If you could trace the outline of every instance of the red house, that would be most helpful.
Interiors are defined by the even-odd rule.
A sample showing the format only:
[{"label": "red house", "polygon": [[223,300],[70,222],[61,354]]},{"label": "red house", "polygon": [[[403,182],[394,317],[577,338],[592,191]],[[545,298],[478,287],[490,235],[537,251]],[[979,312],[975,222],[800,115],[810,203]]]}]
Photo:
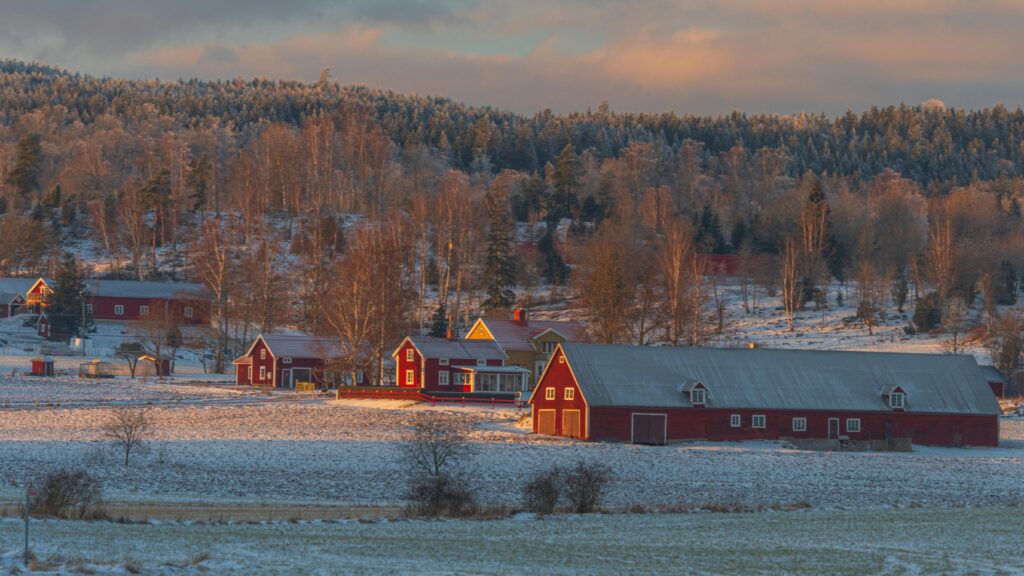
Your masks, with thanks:
[{"label": "red house", "polygon": [[10,317],[15,315],[26,301],[26,295],[37,281],[30,278],[0,278],[0,318]]},{"label": "red house", "polygon": [[164,282],[149,282],[114,280],[86,280],[87,298],[86,306],[95,320],[144,320],[155,317],[160,318],[173,318],[181,323],[194,325],[209,324],[210,320],[212,298],[201,284]]},{"label": "red house", "polygon": [[598,440],[613,440],[652,444],[694,439],[726,441],[781,438],[867,441],[908,438],[915,444],[994,446],[998,445],[1000,408],[979,366],[971,356],[797,350],[611,346],[569,343],[558,347],[531,397],[534,433]]},{"label": "red house", "polygon": [[512,394],[527,391],[529,371],[516,366],[506,366],[505,362],[508,357],[493,340],[461,340],[420,336],[411,336],[404,339],[392,355],[396,363],[396,384],[401,387],[418,388],[429,391],[496,394]]},{"label": "red house", "polygon": [[[302,335],[260,335],[254,341],[244,355],[233,361],[236,371],[236,384],[278,388],[294,388],[297,382],[311,382],[321,387],[334,383],[334,375],[327,367],[330,361],[343,353],[341,345],[334,339]],[[356,385],[367,384],[364,373],[358,372]]]}]

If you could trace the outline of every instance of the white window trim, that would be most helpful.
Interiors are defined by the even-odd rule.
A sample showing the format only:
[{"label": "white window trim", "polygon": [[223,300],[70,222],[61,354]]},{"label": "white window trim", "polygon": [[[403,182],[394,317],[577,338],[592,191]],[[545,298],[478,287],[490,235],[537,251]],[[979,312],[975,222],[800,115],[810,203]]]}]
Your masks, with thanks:
[{"label": "white window trim", "polygon": [[563,399],[568,401],[575,400],[575,389],[571,387],[568,387],[564,389]]},{"label": "white window trim", "polygon": [[449,362],[449,358],[440,358],[439,361],[439,365],[444,366],[448,366],[450,361]]},{"label": "white window trim", "polygon": [[265,348],[260,350],[260,358],[261,360],[265,360],[266,358],[266,350]]},{"label": "white window trim", "polygon": [[690,391],[691,404],[696,405],[702,405],[706,404],[706,390],[702,388],[695,388]]},{"label": "white window trim", "polygon": [[[766,429],[766,415],[757,414],[752,416],[752,428],[759,429]],[[758,425],[758,419],[760,419],[760,425]]]},{"label": "white window trim", "polygon": [[252,381],[253,377],[253,369],[252,365],[249,365],[248,368],[248,378],[250,382]]},{"label": "white window trim", "polygon": [[183,313],[184,317],[187,318],[192,318],[194,313],[194,311],[192,307],[185,307]]},{"label": "white window trim", "polygon": [[124,306],[120,304],[118,304],[114,306],[114,314],[119,316],[123,316],[124,314]]},{"label": "white window trim", "polygon": [[140,305],[139,310],[139,315],[142,316],[148,316],[149,312],[149,306],[147,305]]},{"label": "white window trim", "polygon": [[807,432],[807,419],[804,417],[794,417],[792,420],[792,431],[797,432]]},{"label": "white window trim", "polygon": [[438,386],[449,386],[449,371],[438,371]]},{"label": "white window trim", "polygon": [[486,364],[486,360],[484,359],[476,359],[476,365],[479,366],[485,366]]},{"label": "white window trim", "polygon": [[406,350],[406,362],[410,362],[414,361],[414,351],[411,347]]},{"label": "white window trim", "polygon": [[261,366],[259,372],[259,378],[261,382],[266,380],[266,368],[265,366]]},{"label": "white window trim", "polygon": [[[861,418],[847,418],[845,424],[847,433],[857,433],[861,432]],[[850,425],[853,424],[853,426]]]},{"label": "white window trim", "polygon": [[894,392],[890,394],[890,406],[893,408],[905,408],[905,394],[901,392]]},{"label": "white window trim", "polygon": [[730,427],[737,428],[741,427],[742,423],[742,416],[739,414],[730,414]]},{"label": "white window trim", "polygon": [[292,358],[290,357],[282,357],[281,360],[282,364],[291,364],[292,362]]},{"label": "white window trim", "polygon": [[554,387],[547,387],[545,390],[545,399],[548,400],[555,400],[556,396],[556,392]]},{"label": "white window trim", "polygon": [[411,369],[407,369],[405,375],[405,385],[407,386],[414,385],[415,381],[415,371]]}]

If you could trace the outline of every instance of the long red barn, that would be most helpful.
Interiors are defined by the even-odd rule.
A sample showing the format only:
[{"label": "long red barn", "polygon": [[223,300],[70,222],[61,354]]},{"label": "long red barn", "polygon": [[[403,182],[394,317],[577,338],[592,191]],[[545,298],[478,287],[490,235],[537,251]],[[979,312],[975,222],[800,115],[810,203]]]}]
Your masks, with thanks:
[{"label": "long red barn", "polygon": [[531,398],[534,432],[587,439],[659,444],[680,440],[702,439],[724,441],[781,438],[875,440],[908,438],[915,444],[998,446],[1000,409],[979,366],[971,356],[825,351],[616,346],[567,343],[557,348]]}]

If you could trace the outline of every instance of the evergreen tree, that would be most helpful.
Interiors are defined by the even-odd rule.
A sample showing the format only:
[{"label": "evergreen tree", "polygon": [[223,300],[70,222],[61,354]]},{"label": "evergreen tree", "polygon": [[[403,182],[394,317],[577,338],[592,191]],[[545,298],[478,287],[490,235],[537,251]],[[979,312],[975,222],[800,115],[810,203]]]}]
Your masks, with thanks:
[{"label": "evergreen tree", "polygon": [[1007,260],[1003,260],[1000,264],[1000,274],[998,283],[996,287],[996,302],[1001,305],[1014,305],[1017,301],[1017,274],[1011,262]]},{"label": "evergreen tree", "polygon": [[550,284],[562,284],[568,277],[569,270],[559,253],[555,244],[552,230],[553,226],[548,226],[547,230],[538,243],[538,251],[542,257],[541,264],[541,273],[546,282]]},{"label": "evergreen tree", "polygon": [[718,217],[709,204],[705,204],[701,212],[697,225],[696,241],[700,250],[706,253],[721,254],[725,252],[725,240],[721,229],[721,225]]},{"label": "evergreen tree", "polygon": [[489,227],[483,275],[487,297],[482,305],[484,309],[490,311],[510,308],[515,302],[514,288],[516,283],[517,263],[514,250],[512,225],[506,196],[497,191],[493,191],[486,196],[486,205],[489,221]]},{"label": "evergreen tree", "polygon": [[48,300],[46,314],[50,322],[51,334],[63,337],[73,335],[83,336],[92,326],[91,314],[85,309],[85,300],[86,294],[85,281],[74,256],[70,253],[65,252],[61,260],[52,294]]},{"label": "evergreen tree", "polygon": [[42,160],[41,138],[39,134],[30,134],[21,138],[17,145],[15,166],[8,176],[8,182],[18,193],[22,198],[26,198],[33,192],[39,189],[39,176]]},{"label": "evergreen tree", "polygon": [[572,217],[573,208],[577,205],[576,195],[579,179],[579,161],[571,142],[563,148],[556,161],[553,177],[555,189],[549,199],[546,219],[550,222],[557,222],[560,218]]},{"label": "evergreen tree", "polygon": [[438,306],[433,315],[429,335],[433,337],[440,338],[446,337],[449,325],[446,307],[444,304]]},{"label": "evergreen tree", "polygon": [[189,162],[189,171],[186,177],[186,185],[191,192],[189,197],[192,201],[191,211],[194,213],[202,210],[206,207],[210,168],[208,157],[205,152],[197,156],[192,157]]}]

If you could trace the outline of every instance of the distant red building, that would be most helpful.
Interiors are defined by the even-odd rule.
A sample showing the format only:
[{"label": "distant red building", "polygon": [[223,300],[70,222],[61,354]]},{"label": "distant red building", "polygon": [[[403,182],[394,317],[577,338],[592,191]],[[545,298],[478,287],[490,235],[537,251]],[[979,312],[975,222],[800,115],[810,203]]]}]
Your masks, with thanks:
[{"label": "distant red building", "polygon": [[409,336],[402,342],[392,355],[396,363],[396,384],[401,387],[418,388],[428,391],[474,393],[523,393],[528,390],[529,371],[516,366],[505,366],[507,356],[496,342],[488,340],[463,340],[417,336]]},{"label": "distant red building", "polygon": [[[302,335],[260,335],[252,343],[246,353],[234,361],[236,372],[236,384],[280,388],[294,388],[297,382],[311,382],[321,387],[333,384],[335,380],[344,380],[347,375],[339,375],[336,379],[328,368],[331,361],[342,354],[342,348],[337,340],[328,338]],[[365,374],[357,372],[355,385],[366,385],[368,382]]]}]

